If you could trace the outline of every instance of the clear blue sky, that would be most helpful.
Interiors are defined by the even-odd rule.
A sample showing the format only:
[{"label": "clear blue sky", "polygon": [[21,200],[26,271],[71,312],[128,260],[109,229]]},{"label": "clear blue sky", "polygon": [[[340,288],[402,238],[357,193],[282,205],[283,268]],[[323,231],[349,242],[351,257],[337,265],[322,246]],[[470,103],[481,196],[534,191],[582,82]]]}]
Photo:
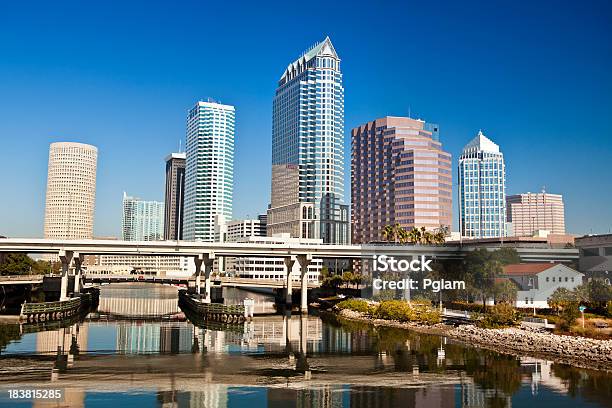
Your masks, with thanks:
[{"label": "clear blue sky", "polygon": [[3,2],[0,10],[0,235],[42,237],[48,145],[54,141],[79,141],[99,146],[95,232],[96,236],[119,235],[122,191],[148,199],[163,200],[165,155],[177,149],[179,139],[184,139],[186,111],[198,100],[210,96],[237,107],[234,216],[254,216],[266,208],[270,195],[271,109],[276,82],[287,65],[309,46],[329,34],[341,58],[344,75],[347,164],[346,191],[350,194],[350,128],[383,115],[406,115],[410,106],[413,116],[440,124],[443,145],[455,157],[480,128],[502,148],[507,162],[507,193],[537,191],[545,184],[547,191],[565,194],[567,231],[574,233],[607,232],[612,228],[612,7],[609,1],[484,1],[318,2],[186,2],[154,1],[132,2]]}]

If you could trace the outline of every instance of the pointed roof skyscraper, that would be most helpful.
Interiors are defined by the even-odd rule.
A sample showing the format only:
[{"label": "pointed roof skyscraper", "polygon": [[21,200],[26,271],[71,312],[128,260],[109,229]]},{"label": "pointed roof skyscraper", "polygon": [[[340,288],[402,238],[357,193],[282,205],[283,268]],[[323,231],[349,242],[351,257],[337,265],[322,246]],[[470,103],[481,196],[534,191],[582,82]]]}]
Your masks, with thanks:
[{"label": "pointed roof skyscraper", "polygon": [[476,151],[483,151],[499,153],[499,146],[483,134],[482,130],[479,130],[478,134],[463,148],[463,153],[466,153]]}]

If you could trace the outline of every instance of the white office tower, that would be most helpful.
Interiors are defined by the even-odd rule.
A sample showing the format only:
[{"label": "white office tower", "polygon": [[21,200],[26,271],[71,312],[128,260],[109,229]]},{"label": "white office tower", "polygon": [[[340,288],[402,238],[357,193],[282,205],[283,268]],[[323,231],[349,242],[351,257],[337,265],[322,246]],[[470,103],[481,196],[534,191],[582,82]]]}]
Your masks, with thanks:
[{"label": "white office tower", "polygon": [[459,207],[461,236],[469,238],[489,238],[506,236],[506,206],[505,183],[505,167],[503,155],[497,145],[480,132],[465,146],[459,159],[458,171],[459,185]]},{"label": "white office tower", "polygon": [[206,102],[200,101],[189,111],[187,122],[186,164],[183,231],[183,240],[198,240],[209,242],[215,242],[215,216],[221,215],[226,219],[232,219],[234,147],[235,107],[210,101]]},{"label": "white office tower", "polygon": [[50,144],[44,226],[44,237],[60,239],[92,239],[94,216],[96,184],[97,156],[97,148],[87,144],[68,142],[59,142]]}]

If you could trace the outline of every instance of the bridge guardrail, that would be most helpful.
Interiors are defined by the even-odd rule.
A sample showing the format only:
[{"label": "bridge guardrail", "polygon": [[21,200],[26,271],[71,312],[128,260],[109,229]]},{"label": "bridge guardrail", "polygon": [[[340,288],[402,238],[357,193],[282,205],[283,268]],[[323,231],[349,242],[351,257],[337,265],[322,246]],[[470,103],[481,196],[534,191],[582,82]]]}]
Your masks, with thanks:
[{"label": "bridge guardrail", "polygon": [[79,297],[63,301],[50,302],[34,303],[23,303],[21,310],[21,316],[26,316],[31,314],[46,313],[52,313],[69,311],[79,307],[81,300]]}]

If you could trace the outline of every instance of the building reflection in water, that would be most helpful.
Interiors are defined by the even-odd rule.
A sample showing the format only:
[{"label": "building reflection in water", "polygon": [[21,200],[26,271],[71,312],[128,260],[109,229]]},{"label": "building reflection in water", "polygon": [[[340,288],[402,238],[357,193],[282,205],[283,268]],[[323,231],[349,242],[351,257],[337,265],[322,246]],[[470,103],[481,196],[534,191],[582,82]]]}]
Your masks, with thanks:
[{"label": "building reflection in water", "polygon": [[[197,362],[195,371],[202,382],[197,391],[184,391],[176,389],[174,380],[184,374],[168,373],[162,382],[171,386],[142,392],[154,392],[158,406],[199,408],[249,406],[288,407],[401,407],[465,408],[512,407],[512,398],[521,388],[530,390],[534,397],[544,389],[565,395],[570,392],[569,380],[577,381],[576,371],[540,359],[512,357],[474,348],[466,348],[442,337],[424,335],[392,329],[333,324],[316,316],[286,315],[259,317],[250,322],[234,325],[208,323],[199,328],[188,321],[178,321],[171,319],[178,311],[175,288],[169,288],[156,292],[151,300],[144,291],[129,295],[122,290],[111,290],[101,297],[99,314],[91,314],[85,322],[68,327],[36,334],[36,351],[43,354],[57,353],[50,380],[61,380],[63,373],[79,367],[79,356],[89,352],[86,362],[96,350],[88,350],[88,341],[96,343],[94,328],[105,325],[117,333],[112,339],[117,354],[140,354],[191,353]],[[289,372],[286,385],[276,383],[263,387],[245,387],[213,383],[215,373],[204,371],[207,356],[224,361],[222,355],[234,353],[271,355],[274,360],[285,355],[290,360],[281,363],[283,371]],[[314,368],[328,356],[346,358],[356,356],[369,372],[390,374],[406,387],[378,386],[366,384],[350,385],[317,383],[322,377]],[[67,390],[66,401],[60,406],[79,407],[84,406],[86,391],[78,389],[78,381]],[[428,379],[435,379],[438,373],[453,374],[455,378],[452,383],[427,384]],[[36,403],[36,407],[50,406]]]}]

